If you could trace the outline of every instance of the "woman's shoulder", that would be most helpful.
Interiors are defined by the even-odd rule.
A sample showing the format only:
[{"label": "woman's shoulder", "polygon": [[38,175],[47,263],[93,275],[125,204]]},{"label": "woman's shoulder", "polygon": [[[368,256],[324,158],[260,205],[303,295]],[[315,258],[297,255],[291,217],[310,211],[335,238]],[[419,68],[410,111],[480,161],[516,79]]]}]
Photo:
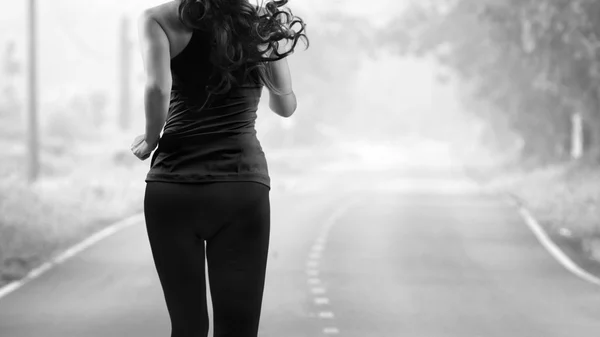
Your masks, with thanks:
[{"label": "woman's shoulder", "polygon": [[183,24],[179,18],[178,8],[179,4],[175,1],[171,1],[165,3],[147,8],[140,13],[140,20],[153,20],[158,22],[164,29],[172,31],[180,31],[185,29]]},{"label": "woman's shoulder", "polygon": [[174,4],[173,2],[168,2],[166,3],[165,3],[146,8],[142,11],[141,15],[147,17],[151,17],[155,19],[161,18],[165,17],[170,10],[172,10],[172,8]]}]

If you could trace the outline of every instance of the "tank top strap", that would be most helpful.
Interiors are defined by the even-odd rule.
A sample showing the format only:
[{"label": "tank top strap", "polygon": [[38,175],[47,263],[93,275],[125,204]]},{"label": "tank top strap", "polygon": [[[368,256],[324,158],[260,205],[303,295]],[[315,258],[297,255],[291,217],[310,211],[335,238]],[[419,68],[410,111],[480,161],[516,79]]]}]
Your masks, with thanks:
[{"label": "tank top strap", "polygon": [[176,62],[180,59],[185,58],[187,54],[191,53],[195,53],[195,51],[202,47],[200,39],[201,32],[197,31],[199,30],[194,29],[192,32],[191,36],[186,46],[184,47],[180,53],[175,56],[175,57],[171,60]]}]

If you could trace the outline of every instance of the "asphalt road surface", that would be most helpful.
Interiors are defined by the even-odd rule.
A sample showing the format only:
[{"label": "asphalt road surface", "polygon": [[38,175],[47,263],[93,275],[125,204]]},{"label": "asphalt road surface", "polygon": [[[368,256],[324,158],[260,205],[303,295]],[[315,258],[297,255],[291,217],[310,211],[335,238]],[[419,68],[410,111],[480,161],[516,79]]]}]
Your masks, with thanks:
[{"label": "asphalt road surface", "polygon": [[[567,271],[541,247],[516,211],[497,197],[483,194],[457,173],[436,176],[365,172],[342,173],[330,172],[277,183],[272,192],[272,230],[267,279],[260,332],[261,337],[307,337],[324,336],[379,337],[405,336],[414,337],[572,337],[597,336],[600,330],[600,289],[579,279]],[[170,334],[167,312],[153,264],[143,222],[114,234],[0,299],[0,337],[128,336],[164,337]]]}]

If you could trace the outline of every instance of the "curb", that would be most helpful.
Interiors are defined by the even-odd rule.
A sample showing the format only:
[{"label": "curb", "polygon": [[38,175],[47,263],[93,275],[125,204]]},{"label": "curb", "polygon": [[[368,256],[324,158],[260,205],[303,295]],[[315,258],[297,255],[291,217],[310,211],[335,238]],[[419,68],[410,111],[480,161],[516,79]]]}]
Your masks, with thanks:
[{"label": "curb", "polygon": [[64,262],[100,241],[126,228],[144,220],[144,213],[138,213],[113,224],[99,231],[64,251],[55,257],[32,270],[24,277],[20,280],[14,281],[0,288],[0,299],[20,288],[27,283],[37,278],[54,267]]}]

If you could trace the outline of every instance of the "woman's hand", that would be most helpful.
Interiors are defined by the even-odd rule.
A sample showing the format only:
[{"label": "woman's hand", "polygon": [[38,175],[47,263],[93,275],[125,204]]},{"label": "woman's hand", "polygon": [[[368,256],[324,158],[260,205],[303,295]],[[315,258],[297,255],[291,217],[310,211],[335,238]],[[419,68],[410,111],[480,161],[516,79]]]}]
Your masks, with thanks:
[{"label": "woman's hand", "polygon": [[136,157],[143,161],[147,159],[155,148],[157,147],[157,143],[153,144],[147,144],[145,135],[141,135],[136,137],[133,142],[131,146],[131,150]]}]

